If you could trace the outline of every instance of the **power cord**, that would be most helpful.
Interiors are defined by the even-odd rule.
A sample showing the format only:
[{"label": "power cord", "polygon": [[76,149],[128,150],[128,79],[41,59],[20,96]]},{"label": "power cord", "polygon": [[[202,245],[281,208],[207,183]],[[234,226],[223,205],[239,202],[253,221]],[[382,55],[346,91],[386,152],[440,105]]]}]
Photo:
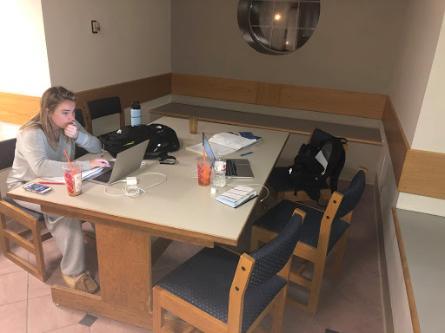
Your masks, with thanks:
[{"label": "power cord", "polygon": [[[120,180],[111,184],[104,186],[104,194],[111,196],[115,196],[115,197],[124,195],[131,198],[135,198],[140,196],[144,194],[147,190],[155,187],[167,181],[167,177],[165,174],[156,172],[151,172],[143,174],[140,178],[147,175],[155,175],[163,177],[161,180],[153,184],[144,187],[138,186],[138,181],[137,177],[127,177],[126,179]],[[119,184],[123,184],[125,185],[120,188],[110,192],[114,185]]]}]

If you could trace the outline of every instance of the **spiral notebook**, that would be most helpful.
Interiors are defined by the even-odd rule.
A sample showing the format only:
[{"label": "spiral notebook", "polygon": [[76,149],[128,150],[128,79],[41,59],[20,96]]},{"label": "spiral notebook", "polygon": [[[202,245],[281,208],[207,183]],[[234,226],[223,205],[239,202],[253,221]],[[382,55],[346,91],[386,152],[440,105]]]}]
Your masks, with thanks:
[{"label": "spiral notebook", "polygon": [[243,204],[253,198],[257,196],[256,190],[248,186],[238,185],[227,191],[217,196],[216,200],[231,207],[235,208]]}]

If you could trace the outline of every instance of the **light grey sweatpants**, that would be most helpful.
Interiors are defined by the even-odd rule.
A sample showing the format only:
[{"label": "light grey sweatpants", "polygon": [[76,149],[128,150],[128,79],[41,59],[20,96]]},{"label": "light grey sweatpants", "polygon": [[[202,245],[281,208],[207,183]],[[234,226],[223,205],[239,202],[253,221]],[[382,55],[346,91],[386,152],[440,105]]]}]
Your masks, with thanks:
[{"label": "light grey sweatpants", "polygon": [[55,240],[58,248],[62,252],[61,269],[62,273],[66,275],[71,275],[75,276],[80,274],[85,271],[85,252],[80,220],[68,217],[50,215],[41,211],[40,205],[35,204],[19,200],[14,200],[20,205],[31,210],[42,213],[44,216],[46,227]]}]

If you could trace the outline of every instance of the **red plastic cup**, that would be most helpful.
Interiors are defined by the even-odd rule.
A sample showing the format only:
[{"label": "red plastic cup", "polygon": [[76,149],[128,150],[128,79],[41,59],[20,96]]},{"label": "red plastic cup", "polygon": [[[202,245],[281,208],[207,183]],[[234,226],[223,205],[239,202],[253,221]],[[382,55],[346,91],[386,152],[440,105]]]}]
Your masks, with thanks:
[{"label": "red plastic cup", "polygon": [[71,196],[76,196],[80,194],[81,193],[82,183],[82,176],[81,167],[75,163],[71,163],[71,165],[67,166],[64,170],[64,177],[67,189],[68,194]]},{"label": "red plastic cup", "polygon": [[210,184],[211,174],[211,164],[209,160],[204,158],[199,158],[197,162],[198,183],[198,184],[202,186],[206,186]]}]

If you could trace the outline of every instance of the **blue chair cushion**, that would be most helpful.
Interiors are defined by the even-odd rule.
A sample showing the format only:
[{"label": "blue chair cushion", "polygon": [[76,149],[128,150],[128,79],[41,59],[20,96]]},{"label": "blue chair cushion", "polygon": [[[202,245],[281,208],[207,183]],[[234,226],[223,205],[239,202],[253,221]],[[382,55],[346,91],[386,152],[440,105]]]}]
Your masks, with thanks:
[{"label": "blue chair cushion", "polygon": [[[255,222],[255,224],[271,231],[279,233],[284,227],[292,215],[294,210],[298,208],[306,212],[306,216],[304,222],[301,226],[300,241],[313,247],[317,247],[323,213],[311,207],[295,202],[284,200],[272,208]],[[340,219],[336,218],[332,224],[328,247],[328,253],[350,225],[350,224]]]},{"label": "blue chair cushion", "polygon": [[[181,298],[223,322],[227,323],[228,316],[229,293],[239,259],[238,255],[217,247],[212,249],[206,248],[188,260],[169,274],[158,283],[162,288]],[[275,276],[258,286],[248,288],[245,295],[242,332],[245,332],[259,315],[285,285],[286,281],[280,277]]]}]

